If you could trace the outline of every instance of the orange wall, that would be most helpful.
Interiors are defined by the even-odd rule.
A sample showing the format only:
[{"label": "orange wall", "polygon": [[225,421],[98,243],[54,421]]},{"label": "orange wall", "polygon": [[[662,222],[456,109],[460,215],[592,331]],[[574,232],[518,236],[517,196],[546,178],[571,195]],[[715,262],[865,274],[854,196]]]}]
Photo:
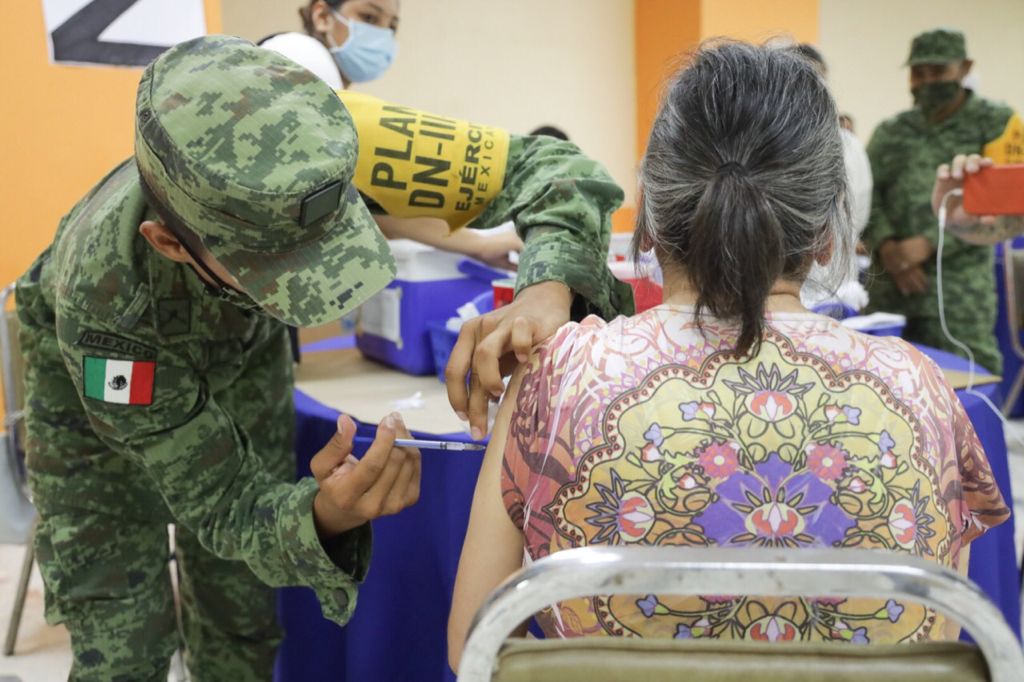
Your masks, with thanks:
[{"label": "orange wall", "polygon": [[651,125],[656,114],[664,81],[681,65],[681,58],[685,52],[698,44],[701,38],[701,17],[704,3],[700,0],[635,0],[636,91],[637,121],[637,159],[641,158],[646,147]]},{"label": "orange wall", "polygon": [[[6,224],[6,240],[0,252],[0,283],[10,282],[18,276],[50,240],[61,216],[113,165],[130,154],[134,92],[141,70],[85,66],[53,66],[48,60],[41,1],[8,2],[0,28],[0,58],[7,67],[0,76],[0,92],[9,93],[0,107],[0,132],[3,136],[0,177]],[[681,64],[681,58],[703,39],[721,35],[757,40],[787,32],[798,40],[815,42],[818,38],[819,0],[635,0],[637,159],[642,156],[664,80]],[[212,33],[221,29],[220,0],[206,0],[207,27]],[[632,229],[633,207],[625,207],[614,217],[616,231]]]},{"label": "orange wall", "polygon": [[[664,81],[681,66],[687,54],[707,38],[725,37],[758,42],[777,36],[788,35],[798,41],[817,43],[819,30],[819,0],[663,0],[634,0],[635,25],[637,134],[637,160],[643,156],[652,123],[657,111]],[[631,230],[636,211],[631,207],[620,210],[614,217],[614,231]]]},{"label": "orange wall", "polygon": [[819,33],[819,0],[758,0],[754,2],[747,0],[706,0],[702,3],[701,22],[702,39],[720,36],[726,36],[737,39],[758,42],[780,35],[787,35],[799,42],[817,43]]},{"label": "orange wall", "polygon": [[[685,51],[699,43],[702,4],[701,0],[634,0],[634,13],[637,123],[636,128],[636,157],[639,162],[646,147],[651,125],[656,114],[664,82],[679,66]],[[613,215],[613,232],[632,232],[635,222],[636,210],[634,206],[625,206]]]},{"label": "orange wall", "polygon": [[[61,216],[111,167],[131,154],[135,91],[142,69],[92,66],[56,66],[49,62],[41,1],[21,0],[4,3],[3,18],[0,22],[0,63],[5,64],[0,77],[0,92],[5,93],[0,109],[0,134],[3,140],[0,161],[0,186],[4,212],[3,245],[0,249],[0,283],[9,283],[21,274],[51,239]],[[218,32],[221,25],[219,0],[206,0],[207,31]]]}]

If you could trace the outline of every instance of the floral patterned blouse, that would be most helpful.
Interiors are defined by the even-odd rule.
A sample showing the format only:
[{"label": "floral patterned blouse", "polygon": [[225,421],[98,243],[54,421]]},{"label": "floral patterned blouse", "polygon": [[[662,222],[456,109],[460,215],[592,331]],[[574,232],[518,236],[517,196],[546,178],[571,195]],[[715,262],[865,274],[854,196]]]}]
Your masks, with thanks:
[{"label": "floral patterned blouse", "polygon": [[[813,313],[769,313],[766,338],[756,358],[738,358],[733,351],[737,328],[707,319],[699,330],[690,307],[664,306],[607,324],[595,317],[563,328],[534,354],[521,388],[504,457],[502,497],[511,519],[523,531],[529,560],[565,549],[593,544],[865,548],[918,555],[957,569],[966,544],[1010,515],[973,428],[955,394],[934,362],[900,339],[866,336]],[[794,599],[733,595],[675,596],[624,595],[564,601],[538,617],[548,636],[631,635],[690,638],[888,642],[955,637],[959,627],[920,605],[893,600]]]}]

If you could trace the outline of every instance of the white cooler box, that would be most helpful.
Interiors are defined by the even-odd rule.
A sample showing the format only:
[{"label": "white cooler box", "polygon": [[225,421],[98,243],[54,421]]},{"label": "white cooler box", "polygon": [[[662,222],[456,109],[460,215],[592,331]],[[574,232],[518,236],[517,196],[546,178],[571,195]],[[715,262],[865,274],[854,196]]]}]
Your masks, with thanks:
[{"label": "white cooler box", "polygon": [[385,289],[361,305],[356,344],[365,356],[414,375],[426,375],[435,372],[435,366],[429,337],[428,322],[445,322],[462,304],[491,289],[489,282],[467,276],[457,268],[465,256],[435,249],[409,240],[396,240],[389,242],[397,265],[396,279]]}]

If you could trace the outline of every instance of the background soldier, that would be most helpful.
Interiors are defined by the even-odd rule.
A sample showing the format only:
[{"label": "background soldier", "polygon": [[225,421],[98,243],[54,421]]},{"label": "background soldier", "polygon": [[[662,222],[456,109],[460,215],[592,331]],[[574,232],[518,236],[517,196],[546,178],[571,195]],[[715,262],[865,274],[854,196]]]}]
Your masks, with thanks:
[{"label": "background soldier", "polygon": [[[913,39],[908,63],[915,107],[880,123],[868,146],[874,180],[871,217],[862,239],[872,253],[874,275],[869,279],[870,309],[902,313],[908,318],[904,338],[953,352],[960,352],[942,333],[939,319],[934,256],[939,232],[930,201],[936,167],[959,154],[981,153],[1001,163],[1024,161],[1020,140],[1024,125],[1011,108],[983,99],[961,85],[974,63],[967,56],[963,33],[939,28],[919,35]],[[996,306],[992,248],[969,244],[948,234],[944,245],[943,286],[946,319],[951,333],[971,349],[978,363],[992,372],[1001,372],[1002,362],[994,334]]]}]

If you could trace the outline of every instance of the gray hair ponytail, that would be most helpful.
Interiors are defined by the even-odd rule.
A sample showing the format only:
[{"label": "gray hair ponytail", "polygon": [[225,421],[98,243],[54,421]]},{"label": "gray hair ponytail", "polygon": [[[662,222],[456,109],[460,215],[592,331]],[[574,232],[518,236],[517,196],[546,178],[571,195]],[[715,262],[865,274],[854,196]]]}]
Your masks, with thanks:
[{"label": "gray hair ponytail", "polygon": [[814,258],[832,251],[829,269],[834,284],[848,271],[853,249],[846,196],[846,176],[836,106],[823,80],[805,58],[791,50],[728,42],[703,46],[669,86],[653,126],[641,168],[638,222],[633,247],[637,262],[642,246],[653,246],[663,267],[681,266],[698,293],[697,319],[707,312],[720,319],[740,322],[737,353],[757,352],[763,335],[765,304],[774,282],[780,278],[803,281]]}]

